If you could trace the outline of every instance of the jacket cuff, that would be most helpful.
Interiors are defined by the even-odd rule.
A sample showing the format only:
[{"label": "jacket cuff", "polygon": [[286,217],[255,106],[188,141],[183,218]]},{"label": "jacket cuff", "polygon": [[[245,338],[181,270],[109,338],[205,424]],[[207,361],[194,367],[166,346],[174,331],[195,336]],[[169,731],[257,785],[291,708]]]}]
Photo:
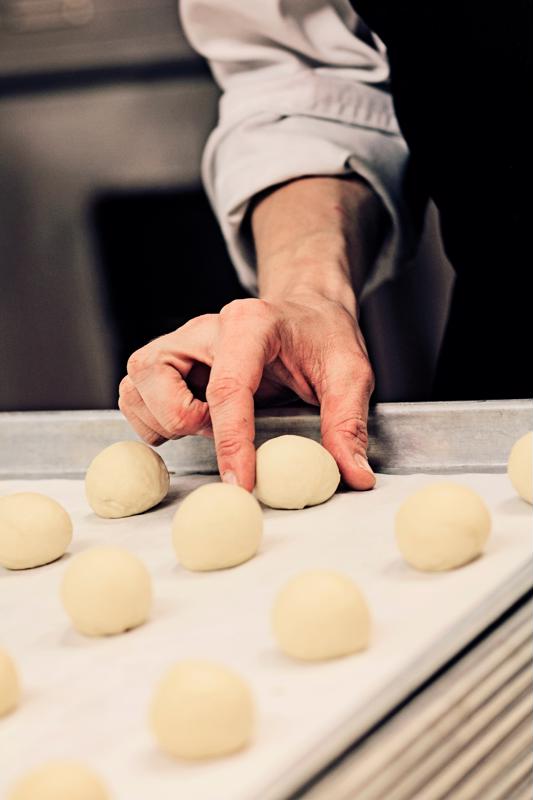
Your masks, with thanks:
[{"label": "jacket cuff", "polygon": [[394,277],[399,265],[413,248],[415,231],[403,194],[403,182],[408,159],[407,146],[397,130],[394,116],[390,117],[383,105],[391,97],[379,91],[381,105],[375,109],[385,124],[372,127],[375,120],[367,107],[362,124],[347,119],[354,114],[353,108],[346,109],[339,122],[339,97],[335,98],[335,104],[313,105],[311,113],[286,115],[265,111],[234,118],[234,126],[227,120],[212,133],[204,152],[203,175],[205,187],[220,224],[230,255],[242,284],[253,294],[257,294],[255,254],[247,226],[243,225],[251,201],[259,193],[277,184],[309,175],[333,176],[357,173],[368,183],[380,198],[388,213],[389,225],[379,254],[368,276],[362,293],[358,299],[362,300],[384,282]]}]

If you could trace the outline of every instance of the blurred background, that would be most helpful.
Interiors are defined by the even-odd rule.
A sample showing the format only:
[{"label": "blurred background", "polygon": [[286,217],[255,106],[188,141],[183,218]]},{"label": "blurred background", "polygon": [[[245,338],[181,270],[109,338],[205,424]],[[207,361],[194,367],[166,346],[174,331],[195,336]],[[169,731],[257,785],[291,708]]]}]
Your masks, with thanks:
[{"label": "blurred background", "polygon": [[[217,311],[231,299],[246,296],[235,276],[200,181],[200,160],[204,142],[216,121],[218,92],[206,65],[189,47],[180,28],[176,0],[0,0],[0,410],[116,408],[117,387],[131,351],[198,314]],[[363,304],[363,323],[378,381],[374,399],[383,401],[422,400],[429,396],[432,374],[445,322],[453,276],[442,254],[435,211],[429,208],[423,241],[416,259],[395,283],[381,287]]]}]

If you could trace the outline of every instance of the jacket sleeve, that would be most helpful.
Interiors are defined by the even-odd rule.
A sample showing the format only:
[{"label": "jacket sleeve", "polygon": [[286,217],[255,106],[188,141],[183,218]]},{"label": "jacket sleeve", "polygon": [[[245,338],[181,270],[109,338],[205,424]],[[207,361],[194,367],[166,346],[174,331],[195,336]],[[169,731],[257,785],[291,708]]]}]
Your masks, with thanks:
[{"label": "jacket sleeve", "polygon": [[388,231],[380,253],[365,286],[364,296],[394,275],[403,252],[410,247],[409,213],[401,190],[409,152],[397,124],[388,87],[388,64],[384,46],[365,26],[345,0],[181,0],[181,14],[185,31],[194,48],[206,58],[222,91],[218,122],[205,147],[202,168],[203,180],[240,280],[254,294],[257,290],[253,245],[243,223],[250,200],[258,193],[281,182],[308,175],[337,175],[356,173],[366,180],[380,197],[389,215]]}]

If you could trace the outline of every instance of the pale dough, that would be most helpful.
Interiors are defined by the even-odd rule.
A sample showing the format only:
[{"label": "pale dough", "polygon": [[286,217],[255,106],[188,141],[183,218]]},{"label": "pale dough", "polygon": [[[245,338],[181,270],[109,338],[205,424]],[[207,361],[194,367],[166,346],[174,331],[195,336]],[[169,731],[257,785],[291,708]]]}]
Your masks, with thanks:
[{"label": "pale dough", "polygon": [[120,518],[142,513],[158,504],[167,495],[169,487],[169,473],[162,458],[150,447],[140,442],[132,441],[122,441],[114,444],[104,449],[93,459],[86,474],[85,485],[88,502],[95,513],[104,518]]},{"label": "pale dough", "polygon": [[74,626],[81,633],[92,636],[112,635],[137,627],[146,621],[150,614],[152,603],[152,591],[150,575],[142,562],[130,552],[122,548],[101,546],[93,548],[74,557],[65,572],[61,588],[62,603]]},{"label": "pale dough", "polygon": [[288,509],[298,509],[323,503],[333,495],[340,483],[340,474],[335,460],[327,450],[312,439],[294,435],[284,435],[269,440],[259,447],[256,454],[256,479],[255,494],[262,503],[273,508]]},{"label": "pale dough", "polygon": [[290,580],[280,592],[275,600],[272,616],[273,633],[281,649],[292,658],[303,660],[324,660],[348,655],[366,648],[369,644],[371,623],[369,611],[362,593],[350,578],[334,571],[318,570],[303,573]]},{"label": "pale dough", "polygon": [[156,689],[150,708],[150,721],[152,729],[161,748],[174,757],[189,760],[220,757],[242,749],[252,738],[254,719],[254,707],[251,692],[244,680],[237,674],[224,666],[212,662],[191,660],[178,663],[165,674]]},{"label": "pale dough", "polygon": [[100,778],[84,765],[73,761],[58,761],[49,762],[34,769],[21,778],[14,786],[8,796],[7,800],[110,800],[110,796]]},{"label": "pale dough", "polygon": [[514,488],[520,497],[532,505],[533,501],[533,432],[528,432],[515,443],[511,450],[508,462],[508,476]]},{"label": "pale dough", "polygon": [[20,686],[15,665],[9,654],[4,650],[0,648],[0,717],[6,715],[15,709],[19,703],[20,697]]},{"label": "pale dough", "polygon": [[450,482],[442,482],[430,485],[410,495],[400,507],[396,515],[395,526],[397,544],[401,553],[407,562],[417,569],[427,571],[441,571],[453,569],[471,561],[481,554],[488,539],[491,527],[491,517],[486,505],[478,494],[467,487]]},{"label": "pale dough", "polygon": [[70,516],[61,505],[49,497],[38,493],[23,492],[0,497],[0,564],[12,570],[30,568],[47,564],[61,557],[67,549],[72,539],[72,524]]},{"label": "pale dough", "polygon": [[188,495],[177,510],[173,520],[172,533],[174,548],[179,562],[188,570],[215,570],[235,566],[251,558],[257,551],[261,542],[263,526],[262,511],[256,499],[244,489],[237,486],[219,483],[210,483],[200,487]]}]

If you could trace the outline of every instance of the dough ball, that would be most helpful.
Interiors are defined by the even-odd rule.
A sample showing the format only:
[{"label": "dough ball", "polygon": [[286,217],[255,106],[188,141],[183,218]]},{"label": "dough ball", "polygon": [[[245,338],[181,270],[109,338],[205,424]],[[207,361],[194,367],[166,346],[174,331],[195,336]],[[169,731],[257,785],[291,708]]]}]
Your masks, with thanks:
[{"label": "dough ball", "polygon": [[491,529],[491,518],[488,510],[480,496],[469,488],[448,481],[430,485],[414,493],[406,499],[397,512],[395,522],[396,540],[401,553],[407,562],[417,569],[427,571],[441,571],[453,569],[471,561],[482,553]]},{"label": "dough ball", "polygon": [[533,501],[533,480],[532,476],[533,468],[533,432],[528,432],[517,441],[512,447],[508,462],[508,475],[514,488],[520,497],[532,505]]},{"label": "dough ball", "polygon": [[318,570],[303,573],[290,580],[277,596],[273,609],[272,621],[274,635],[281,649],[292,658],[311,661],[330,659],[348,655],[367,648],[370,636],[370,614],[363,595],[351,579],[334,571]]},{"label": "dough ball", "polygon": [[20,687],[17,672],[13,661],[7,652],[0,648],[0,717],[8,714],[16,708],[20,699]]},{"label": "dough ball", "polygon": [[253,729],[254,715],[252,695],[247,685],[240,676],[224,666],[210,662],[188,660],[176,664],[164,676],[156,688],[150,710],[150,723],[160,747],[172,756],[188,760],[212,758],[226,755],[242,749],[251,739]]},{"label": "dough ball", "polygon": [[31,771],[17,782],[8,795],[8,800],[110,800],[110,796],[101,780],[90,770],[82,764],[72,761],[58,761],[49,762]]},{"label": "dough ball", "polygon": [[25,569],[47,564],[61,557],[67,549],[72,539],[72,524],[70,516],[60,504],[43,494],[26,492],[7,495],[0,498],[0,564],[10,569]]},{"label": "dough ball", "polygon": [[269,440],[259,447],[256,454],[256,495],[261,502],[273,508],[288,509],[298,509],[323,503],[333,495],[340,483],[340,475],[336,462],[329,452],[314,440],[305,437],[292,435],[284,435]]},{"label": "dough ball", "polygon": [[74,557],[65,572],[61,589],[61,596],[63,605],[75,628],[84,635],[95,636],[117,634],[136,627],[145,622],[149,616],[152,603],[152,592],[150,575],[144,565],[135,555],[124,549],[116,547],[95,547]]},{"label": "dough ball", "polygon": [[263,525],[262,512],[258,502],[250,493],[238,486],[219,483],[211,483],[202,486],[192,492],[181,504],[174,517],[172,529],[173,543],[178,560],[187,569],[200,571],[221,569],[237,565],[251,558],[257,551],[261,542]]},{"label": "dough ball", "polygon": [[167,495],[169,487],[169,474],[164,462],[160,455],[147,445],[134,441],[126,441],[116,443],[104,449],[93,459],[86,474],[85,485],[88,502],[95,513],[104,518],[119,518],[139,514],[155,506]]}]

